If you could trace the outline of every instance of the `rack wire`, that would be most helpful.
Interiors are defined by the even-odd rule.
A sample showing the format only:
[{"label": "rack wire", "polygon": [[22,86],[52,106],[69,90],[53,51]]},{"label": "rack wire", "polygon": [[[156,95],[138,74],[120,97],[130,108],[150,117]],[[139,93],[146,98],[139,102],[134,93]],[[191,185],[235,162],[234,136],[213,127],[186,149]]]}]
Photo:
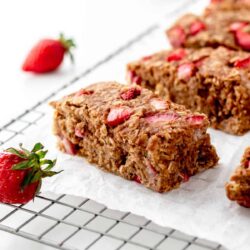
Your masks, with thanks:
[{"label": "rack wire", "polygon": [[[37,196],[35,200],[25,205],[16,206],[18,205],[0,204],[0,236],[2,231],[31,240],[54,249],[69,250],[88,249],[93,250],[97,249],[106,250],[146,250],[163,250],[167,249],[174,250],[225,250],[225,248],[216,243],[190,236],[173,229],[159,226],[143,217],[135,215],[129,212],[124,212],[112,210],[99,203],[85,198],[66,195],[59,195],[48,193],[44,193]],[[35,126],[44,116],[43,106],[53,97],[67,88],[90,75],[95,73],[97,69],[104,65],[106,66],[111,63],[120,56],[129,52],[135,46],[144,46],[149,38],[159,31],[159,25],[155,24],[106,57],[66,84],[11,121],[0,129],[0,145],[3,145],[20,135],[26,133],[31,126]],[[177,9],[168,14],[169,18],[173,17],[183,10],[185,5],[196,1],[189,0]],[[1,247],[0,241],[0,250],[6,250]]]}]

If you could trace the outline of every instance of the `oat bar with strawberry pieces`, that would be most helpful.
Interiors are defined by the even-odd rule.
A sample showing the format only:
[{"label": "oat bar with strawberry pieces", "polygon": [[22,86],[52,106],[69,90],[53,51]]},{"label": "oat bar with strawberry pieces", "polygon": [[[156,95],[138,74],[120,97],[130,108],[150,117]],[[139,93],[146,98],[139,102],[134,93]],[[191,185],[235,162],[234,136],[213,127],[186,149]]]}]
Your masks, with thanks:
[{"label": "oat bar with strawberry pieces", "polygon": [[232,175],[229,182],[227,183],[225,187],[227,196],[230,200],[235,201],[240,205],[246,207],[250,208],[250,147],[248,147],[245,151],[240,164],[236,169]]},{"label": "oat bar with strawberry pieces", "polygon": [[243,50],[250,51],[250,14],[249,10],[243,10],[239,11],[218,11],[214,12],[209,15],[205,16],[199,16],[191,14],[185,15],[181,18],[169,29],[166,32],[170,42],[174,47],[186,47],[199,48],[203,47],[208,46],[215,48],[219,46],[225,46],[225,47],[237,50]]},{"label": "oat bar with strawberry pieces", "polygon": [[205,13],[208,14],[215,11],[229,11],[233,10],[236,11],[244,9],[246,9],[250,10],[250,0],[211,0],[209,6],[206,8]]},{"label": "oat bar with strawberry pieces", "polygon": [[209,122],[205,115],[188,111],[182,106],[161,99],[151,91],[135,85],[124,85],[113,82],[104,82],[91,85],[84,89],[51,103],[55,110],[54,117],[54,131],[58,138],[60,149],[70,154],[86,157],[88,161],[95,164],[101,169],[120,176],[124,178],[138,182],[151,189],[160,192],[164,192],[176,188],[183,182],[187,181],[189,177],[199,172],[212,167],[217,163],[218,159],[216,152],[210,141],[210,137],[206,132]]},{"label": "oat bar with strawberry pieces", "polygon": [[176,103],[184,105],[193,111],[204,113],[208,116],[212,127],[219,129],[232,134],[240,135],[250,130],[250,53],[239,51],[230,50],[223,47],[216,48],[186,49],[180,48],[167,51],[163,51],[130,63],[127,67],[128,82],[137,84],[152,90],[161,96],[167,98]]}]

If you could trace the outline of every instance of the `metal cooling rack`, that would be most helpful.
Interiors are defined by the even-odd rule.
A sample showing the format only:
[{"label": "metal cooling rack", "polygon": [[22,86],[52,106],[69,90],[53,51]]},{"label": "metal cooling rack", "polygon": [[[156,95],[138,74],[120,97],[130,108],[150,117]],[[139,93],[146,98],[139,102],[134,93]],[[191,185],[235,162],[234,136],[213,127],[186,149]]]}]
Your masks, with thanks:
[{"label": "metal cooling rack", "polygon": [[[223,247],[215,243],[184,234],[171,228],[162,227],[157,225],[143,217],[128,213],[112,210],[99,203],[84,198],[66,195],[57,195],[48,193],[44,193],[37,196],[35,200],[25,205],[15,206],[17,205],[0,204],[0,239],[1,241],[1,230],[44,245],[50,249],[75,250],[81,249],[100,250],[139,250],[152,249],[163,250],[167,249],[172,250],[226,250]],[[60,88],[45,99],[41,101],[0,129],[0,145],[3,145],[20,135],[26,133],[31,126],[36,126],[37,122],[42,119],[45,114],[43,108],[47,103],[47,101],[70,86],[76,83],[80,79],[85,79],[89,75],[94,73],[101,67],[110,64],[125,53],[127,53],[135,47],[144,46],[148,39],[160,30],[158,25],[152,25],[152,26],[102,60],[97,63],[87,70],[82,74]],[[173,17],[183,10],[183,5],[180,8],[168,14],[169,18]],[[0,240],[0,249],[5,250],[1,246]],[[189,0],[189,3],[194,2]]]}]

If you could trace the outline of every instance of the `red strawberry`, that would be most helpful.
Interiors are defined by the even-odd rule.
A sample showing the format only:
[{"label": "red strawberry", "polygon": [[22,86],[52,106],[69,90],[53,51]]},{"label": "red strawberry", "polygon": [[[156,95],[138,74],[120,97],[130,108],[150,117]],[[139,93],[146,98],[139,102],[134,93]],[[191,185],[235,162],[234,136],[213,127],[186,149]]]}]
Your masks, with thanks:
[{"label": "red strawberry", "polygon": [[203,123],[205,117],[202,115],[191,115],[187,117],[186,116],[186,120],[192,125],[199,125]]},{"label": "red strawberry", "polygon": [[145,120],[150,123],[159,122],[163,122],[167,121],[169,122],[177,120],[179,117],[180,116],[176,113],[157,113],[159,114],[155,114],[150,116],[145,117]]},{"label": "red strawberry", "polygon": [[138,85],[141,85],[142,79],[140,76],[134,76],[133,81],[132,79],[132,83],[134,83]]},{"label": "red strawberry", "polygon": [[95,92],[93,90],[89,90],[81,89],[79,91],[75,93],[75,97],[77,97],[83,95],[91,95]]},{"label": "red strawberry", "polygon": [[116,126],[120,124],[129,119],[132,113],[133,113],[131,108],[127,107],[126,107],[118,106],[120,107],[115,107],[111,109],[107,117],[107,124],[111,126]]},{"label": "red strawberry", "polygon": [[142,79],[139,75],[138,77],[134,71],[129,71],[128,74],[128,78],[130,79],[128,79],[130,83],[134,83],[138,85],[140,85],[142,81]]},{"label": "red strawberry", "polygon": [[59,67],[63,60],[65,52],[66,53],[68,53],[73,61],[73,57],[70,51],[71,47],[75,47],[74,41],[72,39],[66,40],[62,34],[61,34],[59,39],[58,40],[50,39],[44,39],[38,42],[31,50],[25,60],[22,66],[23,71],[28,71],[36,73],[44,73],[56,70]]},{"label": "red strawberry", "polygon": [[207,29],[206,28],[205,24],[199,20],[197,20],[191,24],[189,28],[189,34],[191,35],[195,35],[202,31],[203,30]]},{"label": "red strawberry", "polygon": [[237,22],[230,23],[232,24],[230,25],[229,29],[231,32],[235,32],[240,29],[247,25],[248,23],[247,22],[239,21]]},{"label": "red strawberry", "polygon": [[183,182],[185,182],[189,181],[190,178],[188,174],[184,173],[181,173],[179,174],[183,180]]},{"label": "red strawberry", "polygon": [[193,76],[195,69],[195,67],[193,63],[185,63],[179,66],[177,71],[177,75],[179,79],[188,80]]},{"label": "red strawberry", "polygon": [[244,164],[244,166],[246,169],[250,169],[250,160],[247,160]]},{"label": "red strawberry", "polygon": [[127,78],[128,82],[133,83],[133,79],[136,75],[134,71],[129,70],[127,73]]},{"label": "red strawberry", "polygon": [[180,46],[184,45],[186,39],[186,35],[184,29],[180,26],[176,26],[171,29],[170,29],[168,33],[170,42],[173,46],[174,47],[182,47]]},{"label": "red strawberry", "polygon": [[137,174],[134,178],[134,181],[138,183],[139,184],[141,184],[141,180],[139,176]]},{"label": "red strawberry", "polygon": [[150,104],[157,110],[159,110],[166,109],[167,105],[166,106],[166,101],[164,101],[160,99],[155,98],[150,100]]},{"label": "red strawberry", "polygon": [[149,56],[144,56],[142,59],[142,61],[147,61],[151,59],[152,57],[152,55],[147,55]]},{"label": "red strawberry", "polygon": [[70,141],[66,138],[64,137],[63,136],[62,141],[63,145],[66,153],[73,155],[77,154],[76,153],[75,145]]},{"label": "red strawberry", "polygon": [[42,178],[52,176],[58,173],[51,170],[57,161],[44,159],[47,151],[43,151],[43,144],[37,143],[31,151],[24,149],[20,144],[20,150],[10,148],[5,151],[0,153],[0,202],[12,204],[24,204],[34,198],[36,193],[38,193],[40,189],[42,181]]},{"label": "red strawberry", "polygon": [[174,61],[178,61],[182,59],[186,56],[186,52],[185,49],[179,48],[181,49],[178,49],[172,52],[166,59],[168,62]]},{"label": "red strawberry", "polygon": [[132,87],[124,91],[120,94],[121,99],[126,100],[130,100],[135,98],[141,94],[141,89],[134,87]]},{"label": "red strawberry", "polygon": [[194,61],[193,62],[196,68],[198,68],[202,65],[204,61],[207,57],[208,56],[204,56]]},{"label": "red strawberry", "polygon": [[240,29],[241,30],[237,30],[235,33],[236,40],[239,45],[240,46],[245,50],[250,50],[250,33],[244,31]]},{"label": "red strawberry", "polygon": [[145,159],[146,164],[147,168],[148,169],[146,169],[149,175],[149,177],[153,178],[154,177],[158,174],[156,170],[149,160],[147,159]]},{"label": "red strawberry", "polygon": [[84,130],[79,128],[75,128],[75,135],[80,138],[84,138]]},{"label": "red strawberry", "polygon": [[238,68],[247,68],[249,67],[250,69],[250,57],[247,58],[238,60],[234,62],[234,66]]},{"label": "red strawberry", "polygon": [[211,0],[211,3],[219,3],[223,1],[224,0]]}]

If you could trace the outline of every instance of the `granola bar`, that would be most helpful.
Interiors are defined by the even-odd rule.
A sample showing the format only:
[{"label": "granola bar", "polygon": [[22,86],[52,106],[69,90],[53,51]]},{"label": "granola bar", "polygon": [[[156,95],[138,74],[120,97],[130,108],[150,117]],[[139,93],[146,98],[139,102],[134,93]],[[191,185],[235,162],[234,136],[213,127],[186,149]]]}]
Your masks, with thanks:
[{"label": "granola bar", "polygon": [[166,32],[171,44],[175,47],[186,47],[199,48],[203,47],[208,46],[215,48],[219,46],[224,46],[231,49],[240,50],[250,51],[250,14],[249,10],[244,10],[238,11],[217,11],[210,14],[212,15],[203,16],[199,16],[191,14],[186,14],[181,18],[169,29]]},{"label": "granola bar", "polygon": [[211,0],[210,5],[206,8],[205,12],[206,14],[210,14],[211,12],[218,11],[229,11],[233,10],[236,11],[244,9],[246,9],[250,10],[250,0]]},{"label": "granola bar", "polygon": [[160,192],[165,192],[178,187],[183,182],[187,181],[189,177],[199,172],[212,167],[217,163],[218,159],[216,152],[210,141],[210,137],[206,132],[209,122],[205,115],[193,113],[182,106],[161,99],[152,92],[135,85],[122,85],[115,82],[104,82],[91,85],[59,100],[51,103],[55,110],[54,117],[54,132],[58,138],[59,148],[69,154],[86,157],[88,161],[97,165],[100,169],[140,183],[153,190]]},{"label": "granola bar", "polygon": [[230,200],[235,201],[240,205],[246,207],[250,208],[250,147],[248,147],[245,151],[240,164],[236,169],[232,175],[229,182],[227,183],[225,187],[227,196]]},{"label": "granola bar", "polygon": [[127,65],[128,82],[137,84],[152,90],[157,94],[179,104],[185,105],[188,109],[207,114],[213,128],[219,129],[232,134],[240,135],[250,130],[250,53],[239,51],[230,50],[223,47],[216,48],[186,49],[180,48],[167,51],[162,51],[153,55],[145,57]]}]

